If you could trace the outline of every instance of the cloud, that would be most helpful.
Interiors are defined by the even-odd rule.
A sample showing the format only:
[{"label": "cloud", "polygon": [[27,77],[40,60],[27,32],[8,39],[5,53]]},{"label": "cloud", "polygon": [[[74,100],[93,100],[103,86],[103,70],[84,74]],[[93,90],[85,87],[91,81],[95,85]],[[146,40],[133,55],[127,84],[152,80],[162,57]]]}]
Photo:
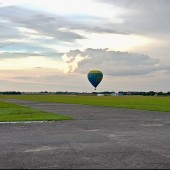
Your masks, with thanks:
[{"label": "cloud", "polygon": [[15,27],[10,27],[12,26],[8,23],[1,21],[0,22],[0,35],[1,39],[11,38],[9,39],[14,38],[20,38],[25,36],[21,34]]},{"label": "cloud", "polygon": [[55,38],[59,41],[64,41],[71,42],[77,39],[81,39],[84,38],[80,35],[70,30],[60,30],[60,28],[67,27],[70,23],[70,21],[60,16],[56,16],[52,14],[46,14],[42,12],[31,10],[25,8],[12,6],[7,6],[9,7],[4,7],[0,8],[0,18],[7,22],[8,22],[8,28],[10,32],[14,35],[15,35],[17,31],[17,37],[19,33],[18,33],[17,29],[18,27],[22,27],[31,29],[37,32],[33,34],[47,36]]},{"label": "cloud", "polygon": [[68,55],[64,55],[62,56],[62,60],[65,64],[66,63],[64,71],[65,73],[72,72],[74,72],[77,68],[78,70],[78,65],[82,62],[90,58],[87,56],[82,56],[78,54],[79,55],[73,56],[75,57],[71,56],[68,57]]},{"label": "cloud", "polygon": [[[97,69],[101,70],[104,74],[114,76],[126,76],[139,75],[143,75],[162,70],[167,70],[169,66],[166,65],[161,63],[160,60],[152,58],[146,55],[142,54],[124,52],[114,51],[110,51],[107,49],[92,49],[90,48],[83,51],[77,50],[72,50],[64,55],[68,62],[70,67],[68,72],[77,72],[81,73],[86,74],[91,70],[93,69]],[[77,60],[77,58],[79,58],[82,60]]]},{"label": "cloud", "polygon": [[[165,88],[161,90],[168,90],[169,85],[169,81],[168,77],[170,73],[170,67],[169,63],[162,63],[160,60],[152,58],[147,55],[134,53],[114,51],[110,51],[109,49],[95,49],[90,48],[83,50],[72,50],[60,56],[60,58],[47,57],[43,56],[33,56],[29,57],[26,53],[25,57],[17,58],[12,59],[11,57],[7,58],[3,58],[0,63],[0,69],[1,67],[0,75],[1,85],[2,89],[12,90],[37,91],[43,90],[54,91],[62,90],[63,91],[67,90],[72,91],[82,91],[91,90],[91,86],[87,78],[87,74],[90,70],[95,69],[101,70],[104,75],[104,79],[100,85],[101,90],[153,90]],[[2,87],[5,82],[9,86]],[[11,87],[11,83],[15,84],[15,86]],[[158,86],[154,86],[155,83]],[[4,69],[2,68],[7,65]]]},{"label": "cloud", "polygon": [[14,58],[16,59],[20,58],[24,58],[32,56],[41,56],[41,54],[31,53],[33,54],[29,53],[25,53],[13,52],[14,53],[6,52],[0,52],[0,58],[2,62],[2,59],[13,58],[14,60]]},{"label": "cloud", "polygon": [[124,21],[120,24],[113,24],[109,25],[116,29],[129,32],[129,33],[144,34],[152,35],[157,36],[166,35],[170,33],[170,25],[169,20],[170,12],[169,7],[170,9],[170,1],[168,0],[139,0],[120,0],[122,1],[116,0],[96,0],[96,2],[101,2],[105,4],[111,5],[113,9],[118,7],[124,9],[125,12],[118,16]]},{"label": "cloud", "polygon": [[[74,15],[61,15],[49,13],[42,11],[28,9],[20,6],[6,6],[0,8],[0,19],[7,23],[0,22],[0,31],[6,29],[6,34],[0,34],[1,37],[18,36],[32,35],[43,36],[54,38],[57,43],[57,41],[70,42],[74,42],[77,40],[86,38],[85,33],[98,33],[121,34],[125,35],[128,34],[134,34],[151,35],[158,36],[169,35],[170,31],[170,24],[167,16],[170,15],[169,7],[170,9],[170,2],[167,0],[152,0],[148,1],[144,0],[143,1],[137,0],[124,0],[120,1],[116,0],[94,0],[97,2],[96,5],[100,2],[108,5],[110,7],[103,6],[103,11],[100,13],[104,13],[106,9],[114,11],[120,11],[115,13],[110,13],[108,17],[94,16],[86,14]],[[20,27],[31,29],[37,32],[24,34],[17,29]],[[84,31],[81,35],[80,31]]]},{"label": "cloud", "polygon": [[[33,51],[28,53],[24,52],[26,53],[22,52],[5,52],[0,51],[0,63],[4,60],[11,59],[15,59],[17,62],[17,59],[25,59],[31,57],[35,57],[35,59],[40,57],[49,58],[49,60],[59,60],[63,54],[64,53],[57,52],[59,53],[55,52],[47,51],[42,53],[40,52],[35,52]],[[19,65],[18,66],[19,68]]]},{"label": "cloud", "polygon": [[[13,50],[14,51],[19,51],[27,53],[36,52],[45,53],[44,56],[48,53],[54,53],[59,51],[63,52],[67,50],[84,47],[87,48],[90,46],[93,48],[99,48],[108,47],[107,43],[110,45],[109,48],[117,46],[113,42],[118,37],[113,37],[113,35],[117,34],[122,34],[121,43],[117,43],[119,49],[122,44],[128,46],[126,42],[128,36],[125,35],[130,34],[143,34],[148,32],[145,28],[146,23],[143,23],[143,20],[138,19],[139,14],[134,12],[134,10],[130,10],[130,12],[126,10],[122,13],[122,11],[117,13],[115,16],[106,18],[107,17],[88,16],[88,14],[83,16],[81,15],[60,16],[56,14],[48,13],[43,11],[27,9],[20,6],[6,6],[0,8],[0,20],[1,18],[0,27],[0,47],[5,51]],[[133,46],[133,47],[140,42],[140,37],[138,41],[138,39],[134,37],[131,41],[137,40]],[[117,2],[117,6],[123,9],[124,6],[116,1],[113,2]],[[104,42],[99,43],[97,37],[104,39]],[[88,42],[91,42],[91,44],[88,47]],[[150,20],[147,21],[151,24]],[[141,16],[141,11],[139,11],[139,12]],[[155,31],[149,31],[152,33]],[[97,46],[93,46],[94,43]],[[129,47],[130,49],[132,45]],[[140,25],[143,24],[144,26]]]},{"label": "cloud", "polygon": [[[14,90],[21,91],[42,91],[46,90],[51,91],[67,91],[65,90],[74,91],[81,91],[86,88],[87,85],[89,85],[86,75],[79,74],[73,73],[65,74],[61,72],[59,72],[55,69],[43,68],[34,68],[30,70],[1,70],[0,73],[0,85],[1,91],[5,90],[10,90],[10,91]],[[12,82],[12,87],[11,85]]]},{"label": "cloud", "polygon": [[98,69],[102,71],[105,75],[116,76],[127,76],[144,75],[149,74],[153,72],[164,71],[162,70],[168,71],[170,68],[169,64],[158,59],[152,58],[147,55],[143,54],[125,52],[115,51],[107,49],[96,49],[88,48],[83,51],[81,50],[70,50],[69,52],[62,54],[64,53],[24,53],[12,52],[14,53],[6,52],[0,52],[0,70],[29,70],[35,68],[39,69],[43,72],[47,72],[46,68],[47,69],[52,69],[56,70],[56,73],[76,73],[87,74],[90,70],[94,69]]},{"label": "cloud", "polygon": [[[44,36],[54,39],[59,42],[61,41],[66,42],[74,42],[79,39],[85,39],[86,37],[78,32],[82,31],[92,33],[101,33],[122,34],[126,34],[129,32],[116,29],[113,29],[113,27],[109,27],[109,24],[111,23],[120,22],[115,20],[110,22],[109,19],[100,17],[85,15],[87,16],[74,15],[76,16],[63,16],[55,14],[43,12],[44,11],[33,10],[17,6],[6,6],[0,8],[0,19],[4,22],[0,22],[0,31],[6,34],[0,34],[1,38],[28,38],[31,36],[35,36],[39,37]],[[27,31],[26,33],[19,29],[21,28],[32,30],[32,32]]]}]

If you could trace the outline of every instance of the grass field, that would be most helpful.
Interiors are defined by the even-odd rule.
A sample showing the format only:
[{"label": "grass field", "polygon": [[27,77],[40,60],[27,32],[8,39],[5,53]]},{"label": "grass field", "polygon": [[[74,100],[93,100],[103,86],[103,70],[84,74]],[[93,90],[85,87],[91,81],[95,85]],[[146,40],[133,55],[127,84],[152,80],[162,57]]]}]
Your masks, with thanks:
[{"label": "grass field", "polygon": [[60,103],[77,104],[90,105],[101,106],[107,106],[111,107],[124,108],[137,109],[144,110],[157,111],[170,112],[170,97],[166,97],[152,96],[154,97],[146,96],[99,96],[79,96],[59,95],[18,95],[12,96],[13,95],[9,96],[6,97],[10,98],[13,98],[25,100],[41,101],[46,102],[55,102]]},{"label": "grass field", "polygon": [[46,112],[36,109],[34,109],[18,105],[10,103],[0,101],[0,122],[4,122],[19,121],[47,121],[56,120],[54,121],[61,120],[68,120],[72,118],[63,115],[55,114],[50,113]]}]

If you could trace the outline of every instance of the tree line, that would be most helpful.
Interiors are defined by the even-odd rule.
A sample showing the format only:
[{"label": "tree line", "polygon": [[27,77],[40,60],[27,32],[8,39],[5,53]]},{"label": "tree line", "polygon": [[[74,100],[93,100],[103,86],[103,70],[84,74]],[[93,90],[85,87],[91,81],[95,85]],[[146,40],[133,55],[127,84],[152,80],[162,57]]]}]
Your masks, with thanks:
[{"label": "tree line", "polygon": [[170,96],[170,92],[161,92],[163,91],[158,92],[152,91],[146,92],[130,91],[120,91],[117,93],[114,92],[114,91],[92,92],[91,93],[85,92],[67,92],[69,91],[61,92],[62,91],[58,92],[50,92],[46,91],[34,92],[27,92],[11,91],[3,91],[5,92],[0,92],[1,95],[13,95],[30,94],[50,94],[67,95],[95,95],[99,94],[110,95],[115,93],[117,95],[135,95],[152,96]]},{"label": "tree line", "polygon": [[18,91],[6,91],[4,92],[0,92],[0,94],[7,95],[20,95],[22,93]]}]

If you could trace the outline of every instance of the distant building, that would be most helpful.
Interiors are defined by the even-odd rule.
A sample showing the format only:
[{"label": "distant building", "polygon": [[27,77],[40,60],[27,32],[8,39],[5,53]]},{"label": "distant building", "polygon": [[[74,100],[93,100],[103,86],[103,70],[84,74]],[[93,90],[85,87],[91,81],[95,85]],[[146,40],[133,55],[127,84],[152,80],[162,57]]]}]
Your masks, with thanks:
[{"label": "distant building", "polygon": [[114,92],[110,94],[112,95],[110,96],[118,96],[119,94]]},{"label": "distant building", "polygon": [[104,96],[104,94],[97,94],[97,96]]}]

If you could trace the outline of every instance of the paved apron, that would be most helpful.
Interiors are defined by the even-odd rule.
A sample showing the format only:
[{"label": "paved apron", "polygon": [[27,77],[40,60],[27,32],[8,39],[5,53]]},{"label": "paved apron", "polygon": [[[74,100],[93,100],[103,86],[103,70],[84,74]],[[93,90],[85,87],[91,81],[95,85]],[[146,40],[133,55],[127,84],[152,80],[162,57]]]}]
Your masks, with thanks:
[{"label": "paved apron", "polygon": [[90,106],[71,104],[50,103],[15,100],[9,100],[11,102],[55,113],[72,116],[75,120],[64,121],[31,123],[0,124],[0,169],[5,168],[13,168],[20,169],[27,168],[55,169],[60,168],[65,169],[96,168],[98,169],[103,168],[122,168],[145,168],[170,169],[170,112],[157,112],[115,108]]}]

